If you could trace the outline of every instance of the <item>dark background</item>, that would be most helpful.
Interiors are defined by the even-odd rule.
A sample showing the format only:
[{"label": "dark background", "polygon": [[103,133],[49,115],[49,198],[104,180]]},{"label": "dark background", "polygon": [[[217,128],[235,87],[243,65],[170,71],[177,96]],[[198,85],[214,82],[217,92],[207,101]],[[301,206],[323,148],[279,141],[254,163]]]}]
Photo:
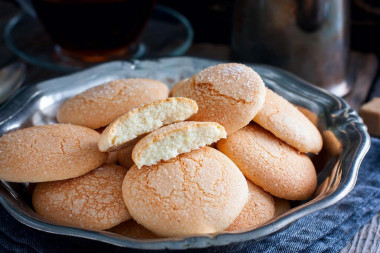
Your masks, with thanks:
[{"label": "dark background", "polygon": [[[157,0],[158,4],[165,5],[177,10],[189,19],[194,29],[195,34],[194,43],[202,43],[206,42],[211,43],[226,44],[230,44],[230,39],[232,23],[232,17],[235,0]],[[380,0],[349,0],[351,3],[351,45],[352,49],[367,52],[375,52],[380,55]],[[0,2],[8,2],[17,5],[16,0],[0,0]],[[5,14],[0,11],[1,16]]]},{"label": "dark background", "polygon": [[[188,18],[192,25],[194,30],[194,44],[207,43],[218,44],[228,48],[230,44],[232,25],[232,17],[236,0],[157,0],[158,4],[169,6],[181,13]],[[351,13],[350,46],[352,50],[361,52],[375,54],[380,60],[380,0],[346,0],[350,1]],[[1,35],[0,40],[0,67],[15,60],[15,58],[10,51],[5,48],[4,41]],[[0,15],[3,20],[7,20],[13,16],[19,9],[15,0],[0,0],[0,3],[4,3],[8,6],[14,6],[15,12],[9,14],[9,10],[0,9]],[[380,81],[380,73],[378,67],[376,78],[368,77],[373,80],[374,84]],[[55,76],[52,74],[41,77],[39,72],[39,80],[51,78]],[[29,70],[27,80],[37,80]],[[0,29],[2,32],[4,24],[0,24]],[[380,90],[377,92],[369,92],[372,93],[380,94]],[[217,45],[212,46],[217,48]]]},{"label": "dark background", "polygon": [[[169,6],[179,11],[190,20],[195,32],[194,43],[201,43],[206,42],[213,43],[230,44],[230,39],[232,24],[232,17],[235,0],[183,0],[179,1],[173,0],[158,0],[157,3]],[[380,0],[351,0],[351,48],[355,50],[366,52],[374,52],[380,56]]]}]

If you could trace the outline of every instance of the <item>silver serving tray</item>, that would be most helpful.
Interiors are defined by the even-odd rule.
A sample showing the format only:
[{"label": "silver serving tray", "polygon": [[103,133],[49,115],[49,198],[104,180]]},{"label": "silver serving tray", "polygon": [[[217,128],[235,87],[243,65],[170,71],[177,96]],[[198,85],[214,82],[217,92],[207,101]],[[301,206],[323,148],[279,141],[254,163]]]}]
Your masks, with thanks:
[{"label": "silver serving tray", "polygon": [[[330,130],[342,146],[341,153],[332,155],[324,151],[318,156],[314,157],[315,163],[318,170],[318,188],[313,198],[307,201],[295,203],[296,207],[258,228],[253,230],[238,233],[228,232],[212,235],[181,238],[138,240],[125,237],[105,231],[100,232],[61,226],[49,222],[35,213],[31,207],[27,184],[17,184],[0,181],[0,202],[9,213],[15,218],[26,225],[42,231],[59,234],[91,239],[123,247],[146,249],[175,249],[202,248],[210,246],[217,246],[240,242],[259,240],[282,229],[301,217],[336,203],[350,192],[355,184],[360,164],[369,148],[370,144],[370,139],[365,126],[357,113],[350,108],[346,102],[328,92],[311,85],[291,74],[276,68],[262,65],[248,64],[260,74],[267,86],[293,103],[308,109],[318,116],[318,126],[320,131]],[[77,73],[43,82],[33,86],[25,87],[0,109],[0,135],[23,127],[56,123],[55,114],[58,107],[65,99],[85,90],[108,81],[122,78],[139,77],[157,79],[171,86],[181,79],[191,76],[206,67],[220,62],[211,60],[186,57],[139,61],[120,61],[103,64]]]}]

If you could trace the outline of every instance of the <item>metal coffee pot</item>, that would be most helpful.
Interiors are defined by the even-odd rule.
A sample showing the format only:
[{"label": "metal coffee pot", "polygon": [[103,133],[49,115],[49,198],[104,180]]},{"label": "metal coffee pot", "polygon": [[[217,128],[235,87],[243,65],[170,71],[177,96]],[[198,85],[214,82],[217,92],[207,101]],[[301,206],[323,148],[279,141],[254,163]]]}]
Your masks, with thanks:
[{"label": "metal coffee pot", "polygon": [[232,35],[232,57],[236,60],[249,61],[274,65],[287,70],[316,85],[329,90],[336,95],[342,96],[349,92],[349,87],[346,81],[346,77],[349,43],[349,0],[237,0],[235,4],[234,21]]}]

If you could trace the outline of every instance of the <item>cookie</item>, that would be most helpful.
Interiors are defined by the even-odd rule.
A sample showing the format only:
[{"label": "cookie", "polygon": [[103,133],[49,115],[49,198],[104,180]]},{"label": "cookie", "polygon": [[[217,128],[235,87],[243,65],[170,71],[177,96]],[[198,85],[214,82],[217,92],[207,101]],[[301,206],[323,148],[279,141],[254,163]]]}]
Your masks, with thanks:
[{"label": "cookie", "polygon": [[117,157],[118,163],[122,166],[127,169],[131,168],[134,164],[133,160],[132,159],[132,151],[134,147],[134,145],[131,145],[118,151],[117,152]]},{"label": "cookie", "polygon": [[333,131],[329,130],[324,130],[322,133],[323,140],[324,144],[324,147],[329,156],[328,157],[341,155],[343,147],[341,142],[336,136]]},{"label": "cookie", "polygon": [[128,237],[136,239],[155,239],[160,238],[160,237],[156,235],[132,219],[129,220],[124,222],[108,230],[108,231]]},{"label": "cookie", "polygon": [[128,145],[128,142],[136,138],[137,137],[150,132],[163,126],[177,122],[184,121],[192,115],[197,112],[198,108],[196,102],[187,98],[175,97],[177,98],[169,98],[153,102],[131,110],[126,114],[113,121],[102,133],[98,143],[99,149],[103,152],[107,151],[108,152],[118,150]]},{"label": "cookie", "polygon": [[269,132],[256,124],[250,124],[217,143],[217,148],[231,159],[239,168],[248,179],[268,192],[277,197],[292,200],[304,200],[310,197],[316,188],[317,181],[316,172],[313,163],[307,155],[299,152],[295,149],[279,139]]},{"label": "cookie", "polygon": [[100,167],[80,177],[61,181],[40,183],[36,187],[33,193],[32,202],[36,212],[48,220],[59,225],[75,227],[94,230],[102,230],[111,228],[131,218],[123,201],[121,189],[123,180],[126,174],[127,170],[122,167],[111,164],[105,164]]},{"label": "cookie", "polygon": [[296,106],[296,107],[304,116],[308,118],[310,122],[314,124],[316,126],[318,126],[319,118],[317,114],[306,108],[301,106]]},{"label": "cookie", "polygon": [[237,217],[247,202],[248,196],[248,189],[246,181],[243,175],[232,161],[216,149],[205,147],[204,148],[180,155],[168,161],[140,169],[134,166],[128,171],[123,183],[123,197],[130,213],[137,222],[159,236],[170,237],[197,235],[219,232],[227,228]]},{"label": "cookie", "polygon": [[106,126],[119,117],[136,107],[161,99],[167,98],[169,91],[167,86],[161,82],[149,79],[122,79],[120,80],[112,81],[85,91],[73,97],[66,100],[59,108],[57,114],[57,120],[61,123],[70,123],[85,126],[94,129]]},{"label": "cookie", "polygon": [[266,90],[263,82],[259,75],[250,68],[242,64],[232,63],[227,64],[221,64],[209,67],[203,70],[178,87],[172,90],[173,96],[180,97],[187,97],[196,101],[199,108],[198,112],[189,119],[191,121],[197,121],[216,122],[224,126],[228,135],[232,133],[248,124],[256,114],[262,107],[264,103]]},{"label": "cookie", "polygon": [[249,180],[247,180],[248,188],[248,200],[245,206],[239,215],[234,221],[225,231],[239,231],[252,229],[268,221],[273,218],[275,211],[275,202],[273,197],[262,189],[254,184]]},{"label": "cookie", "polygon": [[274,217],[276,217],[286,212],[291,209],[290,202],[288,200],[279,198],[274,198],[275,204],[275,212]]},{"label": "cookie", "polygon": [[15,182],[42,182],[67,179],[80,176],[98,167],[106,161],[108,154],[100,152],[97,146],[100,134],[93,130],[85,127],[67,124],[56,124],[52,125],[37,126],[19,130],[6,134],[0,138],[0,179]]},{"label": "cookie", "polygon": [[220,124],[213,122],[192,122],[182,122],[163,127],[152,132],[140,140],[134,147],[132,153],[132,159],[139,169],[140,168],[146,165],[148,166],[153,165],[162,160],[165,161],[175,157],[180,154],[208,145],[217,141],[222,138],[226,138],[226,133],[224,129]]},{"label": "cookie", "polygon": [[108,155],[108,159],[104,162],[107,163],[117,164],[118,160],[118,151],[112,151],[114,152],[109,152]]},{"label": "cookie", "polygon": [[277,137],[302,152],[307,153],[309,152],[314,153],[318,153],[322,148],[323,143],[321,135],[318,130],[310,120],[293,105],[285,99],[269,89],[267,89],[265,102],[263,107],[252,120],[272,133]]},{"label": "cookie", "polygon": [[[105,163],[109,163],[116,164],[118,163],[117,154],[119,152],[115,151],[110,151],[112,152],[107,152],[108,154],[108,158],[105,162]],[[102,133],[105,129],[105,127],[103,127],[95,129],[95,131],[99,132],[101,135]]]},{"label": "cookie", "polygon": [[171,89],[169,95],[171,97],[173,97],[177,90],[181,88],[183,84],[184,85],[189,79],[190,78],[187,78],[183,79],[176,83],[174,85]]}]

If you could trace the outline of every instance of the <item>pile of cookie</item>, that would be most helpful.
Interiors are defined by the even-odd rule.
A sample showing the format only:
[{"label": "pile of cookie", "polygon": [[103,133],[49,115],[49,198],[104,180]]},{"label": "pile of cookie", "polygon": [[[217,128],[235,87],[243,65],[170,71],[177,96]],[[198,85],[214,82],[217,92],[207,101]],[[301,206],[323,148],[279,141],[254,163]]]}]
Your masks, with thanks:
[{"label": "pile of cookie", "polygon": [[217,233],[224,231],[238,231],[251,230],[290,208],[288,200],[304,200],[310,198],[315,190],[317,182],[315,168],[306,153],[318,153],[322,147],[322,138],[316,127],[293,105],[266,87],[259,75],[250,68],[241,64],[231,63],[208,67],[195,75],[176,84],[170,92],[166,85],[158,81],[147,79],[125,79],[109,82],[93,88],[66,100],[56,113],[59,124],[29,127],[6,134],[0,138],[0,179],[12,182],[26,182],[35,183],[32,200],[35,211],[49,221],[56,224],[94,230],[107,230],[137,238],[173,237]]}]

